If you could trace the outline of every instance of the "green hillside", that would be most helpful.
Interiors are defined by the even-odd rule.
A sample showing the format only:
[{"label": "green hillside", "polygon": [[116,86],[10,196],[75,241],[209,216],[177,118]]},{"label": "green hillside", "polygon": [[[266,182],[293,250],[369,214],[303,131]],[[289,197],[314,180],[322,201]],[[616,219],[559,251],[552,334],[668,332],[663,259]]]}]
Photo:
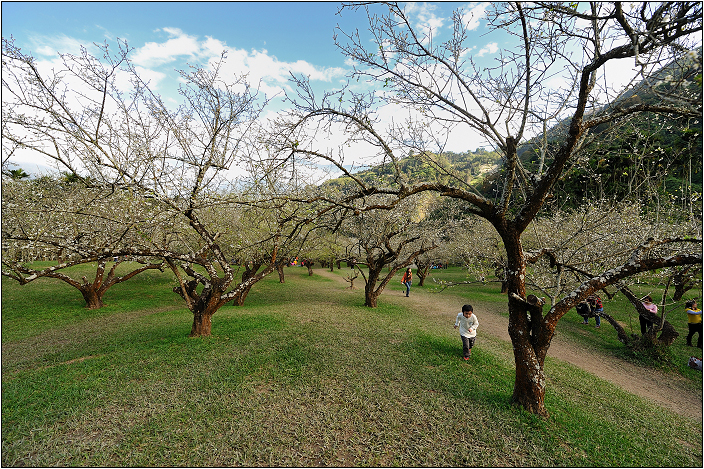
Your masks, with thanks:
[{"label": "green hillside", "polygon": [[[501,157],[499,153],[479,148],[474,151],[467,151],[463,153],[447,152],[439,155],[428,152],[421,158],[412,152],[407,157],[400,159],[399,168],[409,184],[423,181],[439,181],[444,182],[461,181],[473,184],[479,184],[487,174],[498,168],[501,163]],[[396,184],[394,177],[394,169],[391,164],[385,163],[354,173],[358,177],[363,181],[392,186]],[[324,186],[336,189],[341,189],[354,182],[348,177],[341,177],[324,182]]]},{"label": "green hillside", "polygon": [[[697,212],[701,212],[702,174],[702,119],[681,117],[664,114],[640,113],[595,127],[587,135],[577,163],[556,186],[555,200],[560,206],[576,204],[586,199],[609,198],[621,200],[635,198],[651,204],[668,199],[681,206]],[[701,47],[696,59],[691,58],[664,66],[648,81],[643,81],[614,102],[602,108],[597,114],[641,104],[656,104],[667,99],[675,83],[682,82],[690,100],[701,105],[702,85]],[[519,148],[519,157],[528,170],[535,171],[539,162],[540,152],[539,143],[542,139],[541,135]],[[547,132],[546,166],[550,164],[550,155],[556,151],[565,135],[567,122],[562,122]],[[692,198],[697,205],[692,208]]]},{"label": "green hillside", "polygon": [[[621,200],[638,199],[654,205],[668,200],[691,212],[701,213],[702,175],[702,119],[649,113],[638,113],[594,128],[586,136],[577,164],[567,170],[555,188],[553,201],[562,207],[579,205],[582,201],[604,198]],[[399,168],[409,183],[424,181],[460,181],[475,185],[480,192],[489,198],[496,194],[501,156],[496,152],[479,149],[462,153],[447,152],[440,155],[429,153],[420,158],[412,153],[400,161]],[[691,100],[701,105],[702,82],[701,47],[697,57],[667,65],[653,75],[649,82],[643,82],[597,113],[604,113],[620,107],[625,108],[642,103],[653,104],[663,99],[676,82],[685,82]],[[539,135],[519,147],[517,155],[526,169],[534,173],[539,166],[543,136]],[[395,184],[393,167],[387,163],[355,173],[362,181],[391,186]],[[548,130],[544,166],[549,166],[553,154],[559,147],[566,132],[568,121],[563,121]],[[353,182],[348,176],[326,181],[325,186],[340,189]]]}]

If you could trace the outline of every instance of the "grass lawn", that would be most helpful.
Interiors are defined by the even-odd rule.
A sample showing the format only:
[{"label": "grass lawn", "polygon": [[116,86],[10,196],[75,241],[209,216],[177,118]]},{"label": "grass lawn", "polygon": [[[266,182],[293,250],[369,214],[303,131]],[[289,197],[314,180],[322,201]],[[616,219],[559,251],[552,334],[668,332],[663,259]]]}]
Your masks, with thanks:
[{"label": "grass lawn", "polygon": [[[545,401],[551,418],[539,419],[509,404],[513,381],[513,362],[492,349],[511,346],[500,342],[477,348],[470,363],[459,360],[456,336],[394,298],[381,297],[379,309],[364,308],[361,289],[351,293],[344,285],[301,268],[288,268],[284,285],[273,275],[254,286],[244,307],[225,306],[213,318],[212,338],[188,339],[192,317],[170,288],[174,283],[169,273],[149,271],[108,291],[102,310],[85,311],[80,294],[57,280],[45,279],[22,287],[4,278],[2,284],[2,466],[319,466],[635,466],[702,467],[702,426],[624,392],[609,383],[567,365],[552,372]],[[472,287],[472,298],[505,303],[505,299],[484,287]]]}]

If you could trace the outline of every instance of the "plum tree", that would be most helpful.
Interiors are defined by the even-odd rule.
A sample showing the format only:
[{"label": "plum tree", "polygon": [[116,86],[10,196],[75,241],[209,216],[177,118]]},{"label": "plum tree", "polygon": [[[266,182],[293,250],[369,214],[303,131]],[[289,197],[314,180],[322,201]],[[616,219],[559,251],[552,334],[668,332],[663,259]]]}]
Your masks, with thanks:
[{"label": "plum tree", "polygon": [[[636,114],[649,112],[694,117],[701,117],[701,87],[689,86],[697,73],[668,87],[657,102],[632,102],[617,100],[627,89],[610,87],[607,72],[611,64],[635,64],[630,83],[643,82],[652,86],[662,81],[657,70],[668,62],[701,68],[701,50],[696,43],[702,29],[702,6],[699,2],[633,3],[607,3],[501,2],[487,7],[489,29],[514,40],[502,49],[493,67],[481,66],[473,60],[465,10],[454,11],[450,37],[445,40],[442,31],[430,24],[415,22],[411,10],[395,3],[345,5],[344,9],[365,10],[368,18],[368,32],[338,30],[335,39],[340,51],[355,65],[351,78],[375,85],[368,93],[353,85],[321,95],[314,93],[305,77],[293,77],[297,86],[296,108],[286,122],[290,149],[296,154],[332,164],[358,185],[356,192],[343,194],[338,204],[385,193],[389,198],[386,208],[394,208],[399,201],[429,190],[462,201],[466,211],[489,221],[499,235],[505,252],[510,334],[516,367],[512,400],[534,414],[546,415],[544,361],[558,321],[566,312],[591,293],[640,272],[671,266],[702,263],[701,252],[690,243],[643,242],[634,246],[626,262],[586,280],[543,314],[541,307],[526,300],[527,258],[522,236],[549,199],[557,182],[574,163],[586,136],[592,128]],[[451,130],[460,127],[481,136],[502,155],[503,165],[491,192],[481,192],[432,156],[440,154]],[[349,146],[363,142],[394,173],[388,183],[358,178],[344,165],[345,150],[321,151],[310,131],[332,130],[344,127]],[[533,169],[526,167],[517,155],[520,144],[561,122],[565,132],[558,146]],[[411,181],[399,170],[400,160],[412,150],[415,157],[451,177],[440,180]],[[380,128],[383,105],[401,107],[414,113],[407,121]],[[678,251],[662,253],[663,246],[674,246]]]}]

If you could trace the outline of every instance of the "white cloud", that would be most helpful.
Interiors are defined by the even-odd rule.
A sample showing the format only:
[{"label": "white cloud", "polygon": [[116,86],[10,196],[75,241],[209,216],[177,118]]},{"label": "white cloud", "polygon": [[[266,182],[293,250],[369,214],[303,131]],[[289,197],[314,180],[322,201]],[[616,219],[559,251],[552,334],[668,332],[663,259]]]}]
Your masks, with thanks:
[{"label": "white cloud", "polygon": [[444,23],[444,18],[438,17],[434,12],[438,5],[423,3],[417,3],[411,2],[406,5],[406,14],[411,18],[414,14],[417,19],[416,28],[424,35],[426,39],[429,39],[433,33],[438,31]]},{"label": "white cloud", "polygon": [[201,47],[203,55],[210,56],[218,56],[227,49],[227,45],[221,41],[208,36],[206,38]]},{"label": "white cloud", "polygon": [[[167,77],[164,73],[150,69],[138,66],[134,67],[141,79],[153,89],[158,88],[160,83],[164,81]],[[126,92],[131,89],[131,85],[128,81],[128,75],[123,72],[117,77],[124,79],[118,85],[125,85],[119,88],[124,92]]]},{"label": "white cloud", "polygon": [[339,67],[319,67],[302,60],[291,62],[284,62],[269,54],[267,50],[258,51],[254,50],[250,52],[240,49],[228,49],[227,57],[222,66],[222,71],[225,75],[229,73],[238,76],[248,74],[248,81],[252,86],[257,87],[269,97],[280,93],[289,88],[288,81],[291,73],[307,76],[313,81],[331,82],[335,79],[345,75],[346,70]]},{"label": "white cloud", "polygon": [[[312,82],[338,85],[337,81],[347,75],[348,69],[346,65],[339,67],[322,67],[303,60],[288,62],[280,60],[266,50],[247,50],[230,47],[224,42],[212,37],[200,37],[188,34],[178,28],[163,28],[158,31],[167,35],[160,41],[151,41],[132,50],[129,57],[140,77],[155,91],[159,93],[167,104],[175,108],[181,99],[176,92],[176,86],[184,81],[172,69],[186,69],[185,61],[207,67],[220,59],[222,52],[226,54],[220,69],[221,78],[234,81],[236,77],[247,75],[248,82],[270,98],[290,88],[289,79],[291,73],[308,76]],[[34,36],[33,52],[38,55],[38,66],[43,70],[62,69],[58,52],[78,55],[84,42],[64,35],[53,37]],[[131,89],[128,72],[121,70],[116,73],[116,86],[124,93]],[[93,44],[86,44],[87,51],[97,57],[101,57],[100,51]],[[66,82],[68,89],[76,90],[81,88],[83,83]],[[22,157],[16,160],[28,164],[32,158]],[[75,102],[75,106],[81,106],[81,102]]]},{"label": "white cloud", "polygon": [[[183,59],[203,63],[214,63],[225,51],[226,57],[221,68],[224,77],[230,74],[237,76],[248,75],[248,81],[252,86],[257,87],[268,96],[279,94],[288,86],[289,72],[309,76],[311,80],[329,82],[345,74],[345,69],[338,67],[319,67],[305,61],[286,62],[280,61],[266,50],[254,50],[250,51],[229,47],[224,42],[208,36],[204,39],[184,33],[181,29],[165,27],[159,30],[169,35],[165,42],[149,42],[135,50],[131,57],[134,63],[143,67],[145,71],[151,68],[170,63],[177,63]],[[155,74],[152,78],[155,84],[164,77]]]},{"label": "white cloud", "polygon": [[31,50],[36,54],[47,57],[56,57],[59,53],[77,55],[81,54],[81,47],[84,46],[90,51],[95,52],[95,47],[91,44],[84,44],[83,42],[65,35],[53,36],[45,36],[37,35],[30,38],[32,45]]},{"label": "white cloud", "polygon": [[183,56],[194,58],[202,55],[202,48],[196,36],[191,36],[184,33],[179,28],[165,28],[161,29],[169,35],[169,39],[165,43],[147,42],[144,46],[137,48],[132,57],[133,63],[146,67],[152,67],[157,66],[174,61]]},{"label": "white cloud", "polygon": [[474,50],[475,50],[477,46],[471,46],[465,49],[464,49],[460,55],[461,59],[462,58],[469,54]]},{"label": "white cloud", "polygon": [[[206,66],[220,59],[223,52],[227,55],[221,67],[222,77],[247,75],[249,83],[269,97],[280,94],[289,88],[290,73],[308,76],[312,82],[323,82],[330,83],[345,76],[350,63],[346,63],[344,67],[321,67],[303,60],[291,62],[281,61],[264,49],[248,51],[231,47],[221,40],[208,36],[204,38],[189,34],[178,28],[166,27],[154,31],[167,36],[163,42],[151,41],[132,50],[129,57],[142,78],[155,90],[159,90],[168,100],[179,99],[175,93],[176,85],[183,80],[171,70],[158,68],[168,64],[170,69],[186,69],[185,62]],[[79,55],[84,42],[68,36],[63,35],[52,37],[37,36],[33,38],[33,51],[46,59],[40,61],[42,65],[58,61],[58,52]],[[118,87],[122,90],[129,89],[129,83],[125,76],[118,76]],[[86,44],[87,51],[96,56],[101,56],[100,51],[92,44]]]},{"label": "white cloud", "polygon": [[498,44],[494,42],[488,44],[479,51],[476,55],[477,57],[481,57],[488,53],[493,54],[497,52],[498,50]]},{"label": "white cloud", "polygon": [[487,3],[483,2],[478,4],[465,13],[462,18],[463,23],[465,24],[468,30],[472,31],[477,29],[480,25],[480,21],[485,15],[486,8],[490,5]]}]

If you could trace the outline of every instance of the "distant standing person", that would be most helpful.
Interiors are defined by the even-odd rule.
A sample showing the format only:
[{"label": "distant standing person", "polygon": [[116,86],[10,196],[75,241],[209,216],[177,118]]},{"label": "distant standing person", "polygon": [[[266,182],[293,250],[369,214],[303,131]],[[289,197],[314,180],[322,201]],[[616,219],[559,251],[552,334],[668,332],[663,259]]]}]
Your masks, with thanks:
[{"label": "distant standing person", "polygon": [[463,356],[464,360],[468,360],[471,355],[471,350],[475,342],[477,328],[479,324],[477,317],[474,315],[472,305],[467,304],[462,307],[462,311],[457,315],[454,327],[456,330],[459,326],[459,330],[463,346]]},{"label": "distant standing person", "polygon": [[412,272],[410,266],[405,272],[402,278],[402,282],[400,282],[406,286],[406,297],[409,297],[410,289],[410,288],[412,284]]},{"label": "distant standing person", "polygon": [[[647,295],[642,300],[643,306],[649,311],[654,314],[657,314],[658,310],[657,306],[652,301],[651,296]],[[649,330],[653,328],[653,322],[639,315],[639,319],[641,328],[641,334],[643,335]]]},{"label": "distant standing person", "polygon": [[[591,311],[595,316],[596,328],[600,328],[601,321],[600,316],[603,311],[603,307],[602,302],[599,296],[592,294],[587,299],[587,301],[591,307]],[[586,325],[588,322],[588,318],[585,323]]]},{"label": "distant standing person", "polygon": [[686,340],[688,346],[692,346],[692,339],[695,333],[698,333],[697,347],[701,349],[702,347],[702,311],[698,309],[697,304],[695,300],[690,300],[686,302],[686,312],[688,315],[688,323],[689,333]]}]

